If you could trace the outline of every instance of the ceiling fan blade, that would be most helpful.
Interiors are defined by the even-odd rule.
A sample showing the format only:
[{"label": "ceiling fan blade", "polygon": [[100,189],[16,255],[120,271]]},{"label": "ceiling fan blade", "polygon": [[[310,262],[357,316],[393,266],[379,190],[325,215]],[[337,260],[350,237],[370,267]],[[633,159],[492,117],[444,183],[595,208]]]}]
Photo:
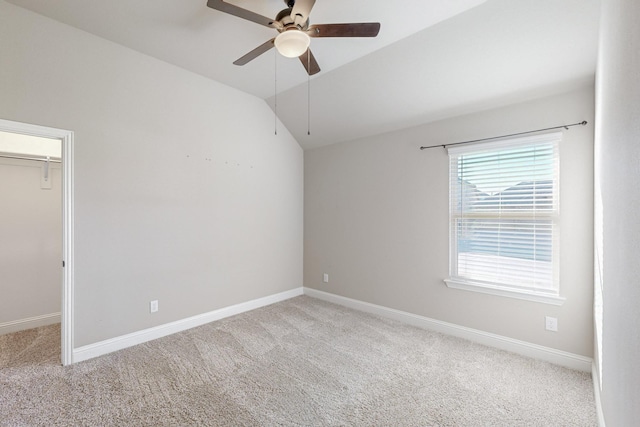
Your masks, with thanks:
[{"label": "ceiling fan blade", "polygon": [[380,28],[380,23],[350,23],[348,24],[325,24],[311,25],[306,32],[311,37],[375,37],[378,35]]},{"label": "ceiling fan blade", "polygon": [[275,37],[254,49],[235,61],[233,64],[241,66],[244,65],[274,47],[274,43]]},{"label": "ceiling fan blade", "polygon": [[291,13],[291,17],[296,25],[302,26],[308,20],[311,10],[314,5],[316,0],[295,0]]},{"label": "ceiling fan blade", "polygon": [[235,16],[241,18],[272,28],[274,20],[255,13],[226,2],[222,0],[207,0],[207,6],[213,9],[221,11]]},{"label": "ceiling fan blade", "polygon": [[310,49],[306,49],[308,50],[300,56],[298,57],[310,76],[320,72],[320,68],[315,58]]}]

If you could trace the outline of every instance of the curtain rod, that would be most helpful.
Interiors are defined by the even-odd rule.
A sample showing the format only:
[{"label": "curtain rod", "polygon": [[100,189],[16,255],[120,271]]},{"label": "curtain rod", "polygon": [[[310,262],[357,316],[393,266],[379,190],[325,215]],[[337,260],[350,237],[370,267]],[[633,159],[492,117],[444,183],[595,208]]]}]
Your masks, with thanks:
[{"label": "curtain rod", "polygon": [[23,160],[30,160],[46,162],[49,161],[49,162],[54,163],[61,163],[61,160],[57,159],[49,158],[51,159],[47,160],[47,158],[32,157],[22,156],[16,156],[0,154],[0,158],[5,158]]},{"label": "curtain rod", "polygon": [[511,134],[480,139],[460,142],[448,144],[428,146],[421,146],[419,150],[441,147],[446,149],[448,147],[457,145],[473,143],[477,142],[508,137],[515,136],[544,131],[550,130],[561,129],[563,128],[568,130],[569,128],[575,126],[583,126],[587,124],[587,121],[584,121],[577,123],[558,126],[547,128],[528,131]]}]

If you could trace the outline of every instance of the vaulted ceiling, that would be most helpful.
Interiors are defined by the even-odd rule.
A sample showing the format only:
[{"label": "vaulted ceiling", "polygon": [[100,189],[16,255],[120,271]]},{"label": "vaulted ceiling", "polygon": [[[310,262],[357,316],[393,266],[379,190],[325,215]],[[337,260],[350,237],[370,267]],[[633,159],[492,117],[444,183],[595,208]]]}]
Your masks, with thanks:
[{"label": "vaulted ceiling", "polygon": [[[322,38],[312,40],[311,47],[322,71],[309,79],[299,60],[281,57],[272,50],[243,66],[232,65],[233,61],[274,36],[275,30],[208,8],[205,0],[55,0],[8,0],[9,2],[262,98],[276,109],[277,115],[305,149],[355,139],[443,118],[560,92],[593,82],[596,64],[600,0],[407,0],[400,2],[385,0],[317,0],[310,17],[311,23],[380,22],[381,28],[378,38],[346,39]],[[268,17],[273,17],[286,6],[282,0],[229,0],[229,2]]]}]

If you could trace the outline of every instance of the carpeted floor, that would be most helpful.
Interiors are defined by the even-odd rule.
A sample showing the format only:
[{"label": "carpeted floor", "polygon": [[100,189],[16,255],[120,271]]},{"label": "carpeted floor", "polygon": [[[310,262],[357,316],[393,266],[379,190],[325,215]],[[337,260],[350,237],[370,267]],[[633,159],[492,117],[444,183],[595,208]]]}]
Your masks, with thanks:
[{"label": "carpeted floor", "polygon": [[597,426],[591,375],[519,356],[302,296],[68,367],[60,366],[60,338],[59,325],[0,336],[0,426],[7,426],[377,426]]}]

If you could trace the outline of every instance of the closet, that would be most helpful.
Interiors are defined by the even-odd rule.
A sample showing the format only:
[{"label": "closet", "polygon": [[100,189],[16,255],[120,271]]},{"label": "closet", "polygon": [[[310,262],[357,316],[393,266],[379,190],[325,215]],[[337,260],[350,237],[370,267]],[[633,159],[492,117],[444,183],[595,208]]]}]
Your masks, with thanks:
[{"label": "closet", "polygon": [[60,140],[0,132],[0,334],[7,333],[60,322],[62,279],[62,207],[61,144]]}]

